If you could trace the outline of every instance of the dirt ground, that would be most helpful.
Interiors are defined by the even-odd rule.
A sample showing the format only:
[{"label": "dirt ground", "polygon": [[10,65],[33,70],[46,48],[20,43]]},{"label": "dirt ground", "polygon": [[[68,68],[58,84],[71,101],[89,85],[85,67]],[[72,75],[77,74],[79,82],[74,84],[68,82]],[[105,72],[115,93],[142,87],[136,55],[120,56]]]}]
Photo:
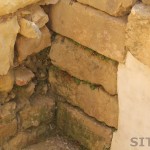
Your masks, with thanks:
[{"label": "dirt ground", "polygon": [[58,135],[51,137],[45,141],[28,147],[23,150],[84,150],[84,148],[80,146],[77,142],[70,140],[67,138],[63,136]]}]

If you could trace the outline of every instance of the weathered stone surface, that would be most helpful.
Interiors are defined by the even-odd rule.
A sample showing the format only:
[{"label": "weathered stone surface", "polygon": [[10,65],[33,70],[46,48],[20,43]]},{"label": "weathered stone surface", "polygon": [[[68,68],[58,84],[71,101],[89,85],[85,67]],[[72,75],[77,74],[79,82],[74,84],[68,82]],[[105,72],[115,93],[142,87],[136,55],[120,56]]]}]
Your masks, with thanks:
[{"label": "weathered stone surface", "polygon": [[29,10],[31,14],[30,13],[31,17],[31,21],[32,21],[40,28],[44,27],[45,25],[49,20],[48,16],[40,6],[36,5],[36,6],[30,8]]},{"label": "weathered stone surface", "polygon": [[18,57],[19,62],[21,62],[29,56],[29,55],[40,52],[42,50],[47,47],[51,45],[51,34],[46,26],[42,28],[41,31],[42,33],[41,38],[29,39],[22,36],[19,36],[16,42],[17,52],[18,50],[19,59]]},{"label": "weathered stone surface", "polygon": [[111,96],[104,91],[100,88],[93,89],[95,88],[85,83],[83,83],[78,80],[73,78],[64,72],[63,72],[59,70],[50,69],[49,74],[49,81],[51,84],[52,90],[58,94],[64,97],[70,103],[75,106],[77,106],[81,108],[84,112],[102,122],[105,122],[107,125],[118,128],[117,127],[118,121],[118,105],[117,96]]},{"label": "weathered stone surface", "polygon": [[[20,28],[18,24],[17,17],[15,16],[16,17],[9,18],[5,20],[1,21],[0,22],[0,75],[6,75],[11,65],[13,65],[14,53],[14,46],[16,39],[17,33],[18,33]],[[0,6],[1,7],[1,3]],[[0,10],[1,12],[1,9]]]},{"label": "weathered stone surface", "polygon": [[15,70],[15,81],[16,85],[21,86],[27,85],[32,79],[33,77],[34,79],[34,75],[35,76],[33,72],[25,67],[20,67],[16,69]]},{"label": "weathered stone surface", "polygon": [[6,92],[6,93],[11,91],[13,87],[14,83],[14,71],[12,70],[10,70],[7,75],[1,76],[0,77],[0,92]]},{"label": "weathered stone surface", "polygon": [[143,3],[147,5],[150,5],[150,0],[142,0]]},{"label": "weathered stone surface", "polygon": [[9,122],[4,123],[0,123],[0,146],[7,140],[11,137],[15,135],[17,131],[17,120],[15,119]]},{"label": "weathered stone surface", "polygon": [[54,4],[58,2],[58,0],[22,0],[24,1],[16,0],[11,1],[13,0],[1,0],[0,3],[0,16],[1,16],[12,13],[16,12],[18,9],[23,8],[29,5],[34,4],[38,2],[41,2],[43,4]]},{"label": "weathered stone surface", "polygon": [[127,21],[126,18],[127,17],[119,18],[112,17],[102,12],[87,6],[85,6],[79,3],[75,3],[72,5],[70,5],[70,0],[61,0],[58,4],[51,6],[49,16],[50,16],[51,24],[51,29],[58,33],[59,33],[76,41],[77,42],[94,50],[101,54],[118,61],[123,62],[125,58],[126,52],[125,47],[124,49],[125,41],[125,30]]},{"label": "weathered stone surface", "polygon": [[129,21],[127,27],[127,37],[126,46],[127,48],[133,55],[135,57],[143,63],[149,66],[150,66],[150,30],[150,6],[147,6],[141,3],[137,3],[133,8],[129,17]]},{"label": "weathered stone surface", "polygon": [[91,150],[100,150],[109,148],[111,144],[112,134],[112,130],[109,128],[96,122],[90,118],[88,117],[82,112],[74,108],[67,104],[63,103],[58,103],[57,122],[57,126],[66,134],[72,137],[76,140],[80,142],[82,145]]},{"label": "weathered stone surface", "polygon": [[19,33],[24,36],[28,38],[40,38],[41,36],[41,32],[37,25],[33,22],[30,21],[23,18],[22,19],[21,18],[19,22],[20,28],[20,32]]},{"label": "weathered stone surface", "polygon": [[16,107],[16,103],[14,102],[9,102],[11,103],[6,103],[6,104],[0,107],[0,125],[2,123],[11,122],[16,116],[16,112],[15,111]]},{"label": "weathered stone surface", "polygon": [[48,125],[51,121],[52,122],[54,114],[55,104],[53,100],[47,97],[43,96],[37,96],[37,98],[36,96],[32,102],[31,106],[29,106],[25,108],[19,113],[20,115],[21,124],[22,128],[26,129],[32,127],[36,127],[40,125],[42,123],[48,123]]},{"label": "weathered stone surface", "polygon": [[31,132],[30,130],[25,132],[21,132],[19,133],[8,142],[3,146],[4,150],[20,150],[25,147],[31,144],[33,144],[37,142],[42,138],[46,137],[49,133],[50,132],[49,125],[44,125],[40,126],[38,128],[34,129]]},{"label": "weathered stone surface", "polygon": [[78,45],[70,40],[64,37],[60,36],[55,36],[55,40],[52,44],[50,52],[50,57],[54,65],[58,66],[62,69],[66,71],[73,76],[74,76],[82,80],[88,81],[95,84],[102,85],[105,89],[107,91],[111,94],[113,95],[117,93],[117,63],[104,57],[104,56],[94,54],[94,52],[82,46]]},{"label": "weathered stone surface", "polygon": [[116,16],[121,16],[125,15],[129,13],[133,5],[135,4],[136,0],[76,0],[84,4],[86,4],[96,8],[105,12],[111,15]]},{"label": "weathered stone surface", "polygon": [[[114,134],[112,144],[112,146],[111,150],[123,150],[148,150],[149,148],[148,144],[148,140],[144,139],[144,146],[140,146],[141,142],[140,138],[144,137],[145,138],[149,137],[150,133],[149,129],[150,127],[150,121],[149,117],[150,111],[149,107],[150,105],[150,92],[149,88],[150,82],[150,68],[142,63],[136,59],[129,53],[127,56],[126,64],[120,64],[118,70],[118,88],[119,110],[119,118],[118,131]],[[130,146],[136,144],[131,141],[131,138],[135,138],[134,137],[139,139],[133,141],[137,142],[138,146]]]},{"label": "weathered stone surface", "polygon": [[7,140],[11,137],[14,136],[17,131],[17,120],[14,118],[16,118],[16,114],[15,110],[16,108],[16,104],[15,102],[12,102],[8,103],[4,104],[6,105],[0,106],[0,146]]}]

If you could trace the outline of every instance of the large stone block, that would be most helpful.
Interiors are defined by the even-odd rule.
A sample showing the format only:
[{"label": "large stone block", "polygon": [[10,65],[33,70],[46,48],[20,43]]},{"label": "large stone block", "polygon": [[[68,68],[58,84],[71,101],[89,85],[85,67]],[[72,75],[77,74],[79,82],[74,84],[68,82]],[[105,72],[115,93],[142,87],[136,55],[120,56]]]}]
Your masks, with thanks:
[{"label": "large stone block", "polygon": [[38,96],[37,98],[36,96],[32,102],[31,106],[28,106],[23,109],[19,114],[20,115],[21,127],[25,129],[32,127],[36,127],[40,125],[42,123],[48,123],[48,125],[51,121],[52,122],[54,114],[55,104],[53,100],[47,97],[41,96],[43,97]]},{"label": "large stone block", "polygon": [[[17,33],[18,33],[20,28],[18,24],[17,18],[16,16],[14,17],[2,20],[0,20],[0,75],[6,75],[10,67],[11,66],[13,65],[14,53],[14,46],[16,39]],[[1,3],[0,5],[1,7]]]},{"label": "large stone block", "polygon": [[41,29],[42,34],[40,38],[36,38],[32,39],[26,38],[24,36],[20,36],[17,38],[16,45],[18,53],[18,58],[19,62],[21,62],[25,59],[28,58],[26,57],[32,54],[37,53],[44,49],[45,48],[50,46],[51,44],[51,34],[46,26],[45,26],[42,28]]},{"label": "large stone block", "polygon": [[73,137],[75,140],[79,141],[82,145],[91,150],[101,150],[110,148],[112,136],[112,132],[113,133],[111,129],[103,125],[98,123],[89,117],[87,116],[82,112],[74,108],[67,104],[63,103],[58,103],[57,121],[57,125],[63,132],[69,136]]},{"label": "large stone block", "polygon": [[113,95],[117,93],[117,63],[101,55],[95,53],[89,49],[79,45],[68,39],[61,36],[56,36],[55,40],[52,44],[51,50],[50,53],[50,57],[54,65],[58,66],[62,69],[66,71],[73,76],[74,76],[82,80],[88,81],[95,84],[102,85],[106,91]]},{"label": "large stone block", "polygon": [[51,83],[52,89],[53,91],[62,96],[70,103],[75,106],[77,106],[83,110],[84,110],[84,112],[91,116],[95,118],[99,121],[104,122],[108,125],[113,127],[117,128],[118,120],[118,105],[117,96],[111,96],[102,89],[100,88],[96,88],[92,85],[87,84],[84,82],[80,82],[80,80],[73,78],[64,72],[51,68],[49,72],[49,82]]},{"label": "large stone block", "polygon": [[77,0],[80,2],[84,4],[86,4],[96,8],[105,12],[111,15],[116,16],[121,16],[125,15],[129,13],[133,5],[135,4],[136,0]]},{"label": "large stone block", "polygon": [[133,55],[135,57],[140,61],[146,65],[150,66],[150,6],[145,5],[141,3],[137,3],[133,8],[129,17],[129,21],[127,27],[127,37],[126,46],[127,48]]},{"label": "large stone block", "polygon": [[79,43],[96,51],[99,53],[104,55],[117,61],[122,62],[124,61],[126,53],[125,46],[125,30],[127,21],[126,17],[121,18],[117,18],[110,16],[105,13],[87,6],[85,6],[79,3],[75,3],[72,5],[70,5],[70,0],[61,0],[60,2],[55,5],[51,6],[49,16],[50,16],[51,24],[51,29],[58,33],[59,33],[74,40]]}]

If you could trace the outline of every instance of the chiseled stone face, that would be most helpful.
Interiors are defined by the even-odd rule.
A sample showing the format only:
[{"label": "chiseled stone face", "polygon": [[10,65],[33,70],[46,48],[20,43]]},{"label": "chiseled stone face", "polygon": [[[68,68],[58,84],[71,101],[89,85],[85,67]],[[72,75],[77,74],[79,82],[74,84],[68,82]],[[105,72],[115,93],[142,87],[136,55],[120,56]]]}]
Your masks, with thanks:
[{"label": "chiseled stone face", "polygon": [[125,15],[129,13],[131,8],[135,3],[138,0],[77,0],[80,2],[84,4],[86,4],[96,8],[105,12],[111,15],[116,16],[121,16]]},{"label": "chiseled stone face", "polygon": [[9,18],[6,20],[1,20],[0,23],[0,75],[5,75],[7,74],[10,67],[11,66],[13,65],[14,53],[14,46],[16,39],[16,37],[18,33],[20,28],[18,24],[17,17],[15,16],[11,18]]},{"label": "chiseled stone face", "polygon": [[51,27],[54,31],[72,39],[84,46],[88,47],[99,53],[117,61],[122,62],[124,61],[126,55],[125,44],[125,30],[127,21],[127,17],[120,18],[116,18],[109,15],[103,12],[87,6],[81,4],[77,2],[72,4],[71,6],[70,1],[71,0],[61,0],[60,2],[50,8],[50,12],[49,14],[51,22]]},{"label": "chiseled stone face", "polygon": [[58,0],[0,0],[0,16],[1,16],[12,13],[16,12],[18,9],[23,8],[29,5],[34,4],[38,2],[41,2],[43,4],[54,4],[58,2]]},{"label": "chiseled stone face", "polygon": [[75,79],[70,76],[66,73],[62,71],[58,70],[55,70],[55,68],[51,68],[49,72],[49,82],[51,83],[52,89],[55,93],[62,96],[70,103],[74,106],[77,106],[82,109],[86,113],[90,116],[94,117],[95,118],[99,121],[101,122],[105,122],[108,125],[117,128],[118,120],[118,105],[117,96],[111,96],[102,89],[100,88],[96,88],[92,85],[90,85],[84,82],[84,83],[77,79]]},{"label": "chiseled stone face", "polygon": [[126,46],[127,48],[133,55],[135,57],[140,61],[146,65],[148,65],[150,68],[150,6],[142,4],[143,3],[139,3],[135,5],[132,10],[128,20],[127,31],[127,37]]},{"label": "chiseled stone face", "polygon": [[96,84],[98,85],[102,85],[107,92],[113,95],[117,94],[117,69],[118,65],[117,62],[111,60],[101,55],[96,53],[94,55],[94,51],[93,51],[78,44],[64,37],[60,36],[56,36],[55,39],[52,44],[50,52],[50,57],[52,61],[52,63],[56,66],[58,66],[65,71],[66,71],[73,76],[78,78],[81,80],[90,81],[88,82]]},{"label": "chiseled stone face", "polygon": [[70,105],[63,103],[58,103],[58,104],[57,123],[58,127],[66,134],[72,137],[76,140],[78,141],[87,148],[91,150],[103,150],[109,148],[111,144],[112,134],[112,130],[104,125],[100,124],[93,120],[82,112],[75,108],[70,106]]}]

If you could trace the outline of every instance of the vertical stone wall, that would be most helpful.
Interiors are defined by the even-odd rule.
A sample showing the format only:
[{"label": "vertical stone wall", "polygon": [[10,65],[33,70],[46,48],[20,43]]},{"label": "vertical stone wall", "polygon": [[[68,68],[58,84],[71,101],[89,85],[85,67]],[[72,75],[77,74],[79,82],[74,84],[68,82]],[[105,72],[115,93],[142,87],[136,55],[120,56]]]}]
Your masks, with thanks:
[{"label": "vertical stone wall", "polygon": [[[138,145],[132,147],[131,138],[135,137],[140,138],[149,134],[149,102],[150,98],[149,89],[150,76],[149,45],[150,38],[149,30],[150,8],[148,0],[139,1],[133,0],[62,0],[28,0],[21,2],[19,0],[13,1],[6,0],[0,3],[0,149],[9,150],[20,150],[29,145],[49,136],[53,131],[53,126],[57,126],[62,132],[82,144],[86,149],[93,150],[130,150],[139,149]],[[145,150],[149,149],[145,146]]]}]

